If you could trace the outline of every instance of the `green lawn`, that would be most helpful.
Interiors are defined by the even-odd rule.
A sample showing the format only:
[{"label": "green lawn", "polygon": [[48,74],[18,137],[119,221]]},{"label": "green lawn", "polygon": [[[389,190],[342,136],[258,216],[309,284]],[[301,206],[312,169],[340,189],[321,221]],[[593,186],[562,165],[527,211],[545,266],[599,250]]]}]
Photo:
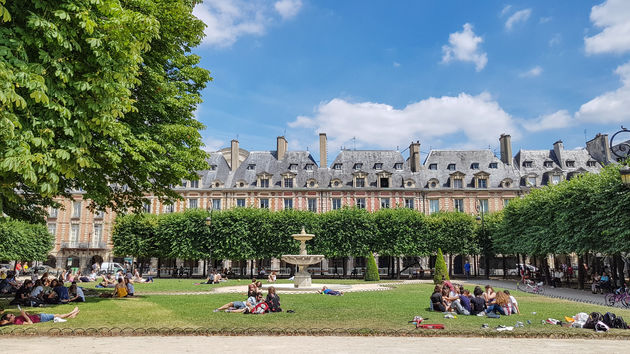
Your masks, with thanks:
[{"label": "green lawn", "polygon": [[[37,329],[45,331],[50,328],[89,328],[112,327],[153,328],[170,327],[257,328],[267,329],[276,328],[304,329],[323,328],[365,328],[377,330],[408,330],[414,327],[406,322],[417,315],[430,318],[426,323],[444,323],[448,329],[444,331],[416,330],[428,335],[486,335],[610,337],[619,335],[630,339],[630,330],[612,330],[608,333],[598,334],[591,330],[567,328],[551,325],[542,325],[540,321],[550,317],[560,319],[581,312],[589,313],[595,311],[604,313],[612,308],[548,298],[514,291],[513,295],[518,299],[522,314],[496,319],[472,316],[459,316],[455,319],[444,319],[443,314],[427,311],[429,297],[433,286],[428,284],[409,285],[396,285],[393,290],[356,293],[348,293],[340,297],[311,294],[280,295],[283,310],[293,309],[295,313],[279,313],[260,315],[249,315],[226,313],[212,313],[214,308],[234,300],[244,300],[244,295],[234,294],[217,294],[182,296],[172,295],[152,295],[148,293],[135,298],[115,299],[89,298],[87,303],[79,304],[81,312],[77,318],[64,323],[52,323],[36,324]],[[200,285],[192,285],[192,280],[159,280],[152,284],[139,284],[136,288],[137,293],[142,293],[145,287],[155,286],[152,290],[166,291],[198,289]],[[518,321],[526,322],[528,319],[533,323],[523,328],[515,328],[514,332],[497,332],[493,328],[500,324],[512,326]],[[59,305],[32,312],[62,313],[70,311],[74,305]],[[615,308],[613,312],[630,320],[630,311]],[[485,322],[492,328],[484,330],[480,328]],[[239,282],[231,281],[222,285],[233,285]],[[0,329],[0,333],[7,330],[10,326]],[[0,305],[6,306],[6,301],[1,300]]]}]

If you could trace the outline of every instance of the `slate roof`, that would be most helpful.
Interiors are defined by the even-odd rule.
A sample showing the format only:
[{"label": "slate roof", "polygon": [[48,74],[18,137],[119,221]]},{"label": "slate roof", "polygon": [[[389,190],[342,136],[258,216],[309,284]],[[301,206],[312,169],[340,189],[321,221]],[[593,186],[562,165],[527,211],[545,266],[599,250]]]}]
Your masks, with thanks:
[{"label": "slate roof", "polygon": [[[516,155],[514,159],[514,164],[519,168],[521,176],[520,182],[521,186],[527,186],[527,178],[531,176],[537,178],[536,186],[549,184],[549,179],[551,174],[558,173],[562,174],[565,178],[571,178],[573,174],[587,172],[597,173],[601,168],[601,164],[596,162],[586,149],[576,149],[574,150],[562,150],[562,157],[564,164],[561,163],[553,150],[520,150]],[[567,167],[566,161],[574,161],[574,167]],[[595,162],[595,166],[589,166],[587,162]],[[525,162],[531,162],[531,167],[525,166]],[[546,161],[551,162],[550,166],[545,166]]]},{"label": "slate roof", "polygon": [[[461,151],[439,150],[431,150],[424,162],[422,170],[423,177],[422,179],[424,183],[422,187],[430,188],[428,182],[432,179],[437,179],[439,186],[430,189],[452,189],[450,182],[451,174],[458,172],[464,174],[464,188],[474,188],[474,182],[475,174],[482,172],[489,173],[488,189],[493,189],[497,188],[506,189],[518,189],[518,182],[520,178],[517,168],[505,164],[489,150],[469,150]],[[502,182],[507,179],[511,180],[510,186],[506,188],[502,186]],[[437,170],[429,169],[432,164],[437,164]],[[454,170],[448,170],[448,166],[455,163]],[[478,163],[478,169],[474,169],[472,163]],[[495,163],[497,168],[490,168],[490,163]]]}]

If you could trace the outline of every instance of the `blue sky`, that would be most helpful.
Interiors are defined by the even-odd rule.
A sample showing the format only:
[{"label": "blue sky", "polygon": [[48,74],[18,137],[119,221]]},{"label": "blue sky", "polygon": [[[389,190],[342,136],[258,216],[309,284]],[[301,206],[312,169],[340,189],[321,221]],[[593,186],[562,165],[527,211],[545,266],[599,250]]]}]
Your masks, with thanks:
[{"label": "blue sky", "polygon": [[341,147],[363,149],[405,149],[412,140],[420,140],[423,152],[433,149],[491,149],[498,152],[498,137],[503,132],[513,136],[513,149],[548,149],[557,140],[562,139],[566,148],[578,148],[597,133],[614,133],[623,124],[630,125],[630,0],[586,1],[356,1],[288,0],[264,1],[206,0],[195,8],[195,14],[207,24],[205,42],[194,51],[202,57],[201,65],[211,71],[214,79],[203,92],[204,103],[198,108],[197,118],[208,127],[202,134],[209,150],[227,146],[237,136],[242,148],[249,150],[275,150],[275,136],[286,135],[291,150],[308,149],[318,158],[317,133],[326,132],[329,140],[329,155],[333,156]]}]

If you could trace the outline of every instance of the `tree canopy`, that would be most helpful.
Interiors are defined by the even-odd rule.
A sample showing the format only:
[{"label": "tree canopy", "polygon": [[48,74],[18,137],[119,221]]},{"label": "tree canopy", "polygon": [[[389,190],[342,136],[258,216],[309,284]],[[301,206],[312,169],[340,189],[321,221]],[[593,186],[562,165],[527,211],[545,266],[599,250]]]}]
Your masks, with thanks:
[{"label": "tree canopy", "polygon": [[0,112],[0,210],[19,219],[33,215],[33,209],[50,204],[55,196],[70,196],[70,191],[82,189],[94,208],[120,210],[140,207],[146,193],[166,199],[179,197],[168,187],[184,178],[196,178],[195,171],[206,167],[199,130],[204,126],[194,119],[194,111],[200,100],[200,92],[211,78],[208,71],[197,66],[200,58],[190,53],[190,49],[199,44],[203,34],[203,23],[191,14],[196,0],[53,0],[13,1],[0,0]]}]

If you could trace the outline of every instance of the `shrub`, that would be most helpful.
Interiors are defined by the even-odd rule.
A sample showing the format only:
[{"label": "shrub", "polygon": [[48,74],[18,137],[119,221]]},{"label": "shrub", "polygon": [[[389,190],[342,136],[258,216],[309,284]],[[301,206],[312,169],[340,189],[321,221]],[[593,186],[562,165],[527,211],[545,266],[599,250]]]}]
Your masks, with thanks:
[{"label": "shrub", "polygon": [[378,271],[378,268],[374,257],[372,253],[370,251],[366,257],[366,265],[365,280],[368,281],[379,281],[380,279]]},{"label": "shrub", "polygon": [[450,280],[449,277],[447,268],[441,248],[438,248],[438,253],[437,251],[436,259],[434,277],[434,283],[437,284],[441,283],[442,280]]}]

